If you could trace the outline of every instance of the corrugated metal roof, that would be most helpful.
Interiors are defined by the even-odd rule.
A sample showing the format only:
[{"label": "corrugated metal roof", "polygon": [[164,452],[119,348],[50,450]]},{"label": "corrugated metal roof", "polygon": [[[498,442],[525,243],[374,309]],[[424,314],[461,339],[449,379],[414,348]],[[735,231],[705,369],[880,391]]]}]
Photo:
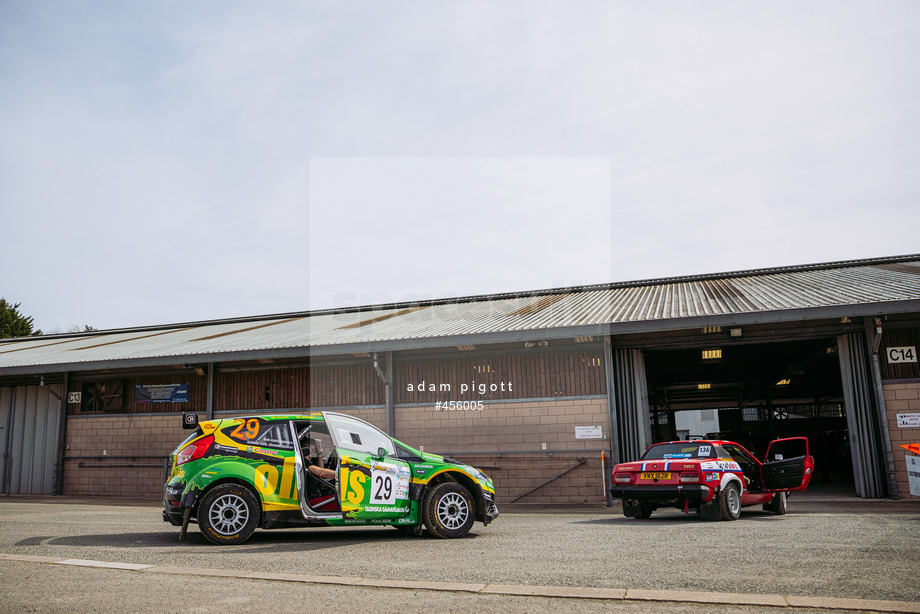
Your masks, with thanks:
[{"label": "corrugated metal roof", "polygon": [[175,362],[228,360],[235,357],[286,356],[473,344],[534,337],[570,336],[693,327],[708,324],[806,319],[875,313],[920,312],[920,255],[675,278],[556,289],[516,294],[505,294],[258,317],[6,340],[0,342],[0,375],[33,372],[46,367],[56,367],[45,372],[126,364],[169,364]]}]

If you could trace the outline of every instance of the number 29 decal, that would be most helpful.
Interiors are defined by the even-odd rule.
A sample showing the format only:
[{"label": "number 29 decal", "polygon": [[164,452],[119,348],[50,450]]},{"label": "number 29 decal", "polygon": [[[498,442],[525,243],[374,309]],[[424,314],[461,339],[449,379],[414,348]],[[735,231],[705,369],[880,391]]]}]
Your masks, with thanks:
[{"label": "number 29 decal", "polygon": [[240,422],[236,429],[231,432],[230,436],[234,438],[245,439],[250,440],[255,438],[258,434],[260,426],[258,419],[249,419],[248,421],[240,420]]},{"label": "number 29 decal", "polygon": [[393,505],[396,500],[393,476],[386,472],[378,471],[372,471],[372,492],[371,503]]}]

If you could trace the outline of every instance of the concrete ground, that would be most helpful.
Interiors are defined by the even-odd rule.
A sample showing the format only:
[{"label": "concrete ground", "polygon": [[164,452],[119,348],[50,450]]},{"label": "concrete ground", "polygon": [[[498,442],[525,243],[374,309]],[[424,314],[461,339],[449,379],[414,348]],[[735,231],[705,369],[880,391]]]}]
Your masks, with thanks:
[{"label": "concrete ground", "polygon": [[178,542],[178,529],[161,521],[158,502],[19,497],[0,498],[0,612],[221,612],[248,609],[327,611],[337,608],[363,612],[486,611],[557,612],[561,607],[589,611],[669,612],[920,611],[920,584],[916,580],[920,535],[920,501],[861,500],[850,497],[797,495],[789,499],[789,514],[781,518],[747,507],[736,522],[705,522],[674,510],[659,510],[648,521],[624,518],[618,507],[538,508],[505,506],[500,517],[487,528],[478,523],[467,538],[456,540],[406,537],[389,527],[257,531],[247,543],[236,547],[211,546],[192,526],[185,542]]}]

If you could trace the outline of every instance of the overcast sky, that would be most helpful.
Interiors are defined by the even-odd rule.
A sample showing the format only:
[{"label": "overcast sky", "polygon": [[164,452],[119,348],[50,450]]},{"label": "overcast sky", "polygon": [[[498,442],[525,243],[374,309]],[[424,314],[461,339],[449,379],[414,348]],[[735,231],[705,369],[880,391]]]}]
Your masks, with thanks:
[{"label": "overcast sky", "polygon": [[617,1],[188,2],[4,0],[0,8],[0,293],[48,332],[86,324],[102,329],[387,302],[684,275],[920,252],[920,1],[659,2]]}]

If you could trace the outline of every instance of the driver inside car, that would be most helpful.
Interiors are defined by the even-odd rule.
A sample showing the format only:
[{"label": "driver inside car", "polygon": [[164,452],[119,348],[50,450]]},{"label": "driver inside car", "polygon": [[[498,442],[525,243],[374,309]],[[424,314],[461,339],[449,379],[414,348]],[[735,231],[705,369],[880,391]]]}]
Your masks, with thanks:
[{"label": "driver inside car", "polygon": [[310,448],[310,452],[309,456],[305,454],[304,457],[307,470],[315,476],[334,482],[336,478],[336,471],[322,466],[322,454],[315,445]]},{"label": "driver inside car", "polygon": [[322,463],[322,449],[319,440],[311,440],[309,436],[310,425],[301,431],[298,436],[301,445],[304,461],[307,471],[316,476],[323,479],[334,482],[336,478],[336,472],[332,469],[325,468]]}]

